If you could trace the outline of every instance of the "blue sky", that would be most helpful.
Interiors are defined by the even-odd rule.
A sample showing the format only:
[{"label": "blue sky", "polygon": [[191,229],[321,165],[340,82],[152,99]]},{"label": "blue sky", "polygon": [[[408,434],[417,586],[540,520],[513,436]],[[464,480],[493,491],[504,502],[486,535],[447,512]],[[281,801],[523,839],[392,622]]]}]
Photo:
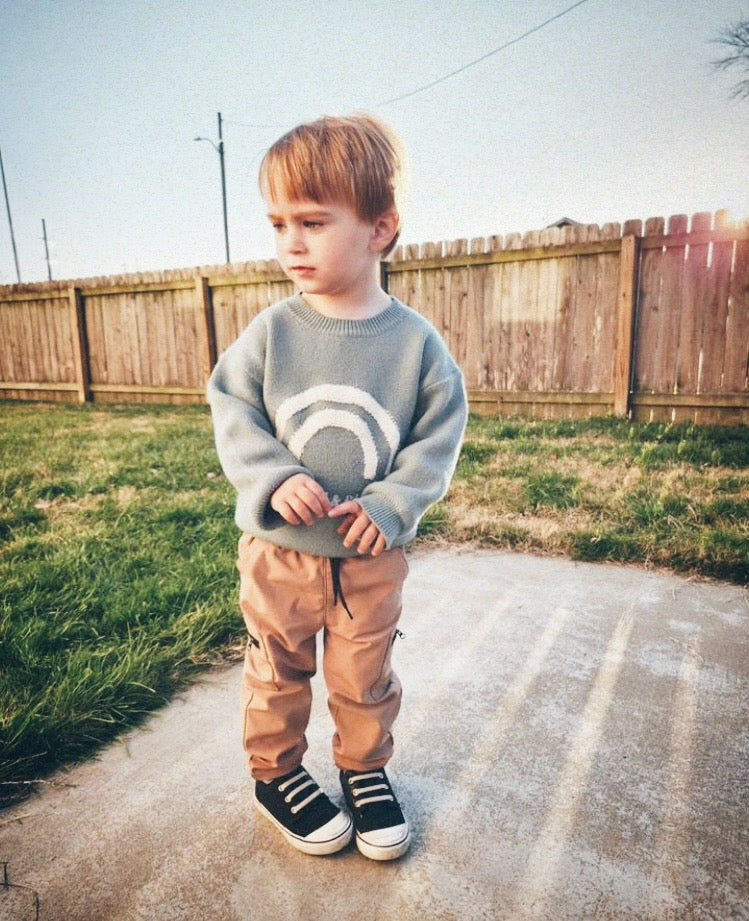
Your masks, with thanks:
[{"label": "blue sky", "polygon": [[[727,24],[749,16],[749,2],[728,0],[588,0],[535,33],[424,92],[383,105],[482,56],[574,5],[570,0],[216,0],[4,0],[0,7],[0,136],[22,281],[47,278],[41,220],[46,219],[54,278],[71,278],[212,264],[224,261],[219,157],[209,144],[193,142],[197,134],[217,139],[217,112],[223,115],[231,257],[235,260],[271,258],[274,243],[255,184],[261,152],[291,125],[322,115],[369,110],[391,121],[409,149],[412,182],[402,242],[424,242],[538,229],[565,215],[591,224],[727,208],[739,219],[749,218],[749,102],[729,99],[737,75],[714,73],[709,66],[720,50],[709,41]],[[4,204],[0,216],[0,284],[17,280]]]}]

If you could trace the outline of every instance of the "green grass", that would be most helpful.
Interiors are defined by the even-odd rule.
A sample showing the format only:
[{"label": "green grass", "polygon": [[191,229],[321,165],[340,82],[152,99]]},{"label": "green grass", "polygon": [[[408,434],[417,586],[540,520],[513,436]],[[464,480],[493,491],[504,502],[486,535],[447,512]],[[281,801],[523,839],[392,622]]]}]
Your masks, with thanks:
[{"label": "green grass", "polygon": [[0,796],[17,792],[16,781],[42,776],[54,767],[81,758],[161,704],[208,664],[216,663],[236,649],[241,629],[235,602],[233,496],[217,465],[206,409],[106,409],[0,404],[2,431],[0,445]]},{"label": "green grass", "polygon": [[745,427],[700,427],[692,425],[631,424],[609,419],[539,422],[519,420],[472,419],[453,485],[445,500],[430,511],[427,522],[428,534],[447,541],[564,554],[578,560],[632,562],[749,584],[749,430]]},{"label": "green grass", "polygon": [[[234,494],[220,472],[213,446],[209,413],[205,407],[84,407],[0,402],[0,799],[12,799],[56,767],[82,759],[159,706],[206,667],[239,655],[243,629],[236,602]],[[633,562],[749,584],[749,429],[627,424],[610,420],[545,422],[473,418],[453,485],[445,500],[432,508],[424,519],[417,543],[447,542],[568,555],[574,559]]]}]

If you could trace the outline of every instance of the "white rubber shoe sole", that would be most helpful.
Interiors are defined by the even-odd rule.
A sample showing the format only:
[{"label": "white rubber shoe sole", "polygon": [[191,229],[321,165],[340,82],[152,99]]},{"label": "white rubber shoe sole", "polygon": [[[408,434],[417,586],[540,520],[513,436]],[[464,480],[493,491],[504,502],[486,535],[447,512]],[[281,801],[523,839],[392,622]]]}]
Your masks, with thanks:
[{"label": "white rubber shoe sole", "polygon": [[353,823],[351,817],[341,811],[332,819],[320,828],[305,837],[296,835],[280,823],[255,797],[254,799],[255,808],[264,816],[279,830],[288,843],[298,850],[309,855],[322,856],[338,852],[350,843],[353,832]]},{"label": "white rubber shoe sole", "polygon": [[356,845],[359,851],[367,858],[378,861],[384,861],[396,859],[405,854],[409,847],[411,838],[408,823],[381,830],[376,830],[356,835]]}]

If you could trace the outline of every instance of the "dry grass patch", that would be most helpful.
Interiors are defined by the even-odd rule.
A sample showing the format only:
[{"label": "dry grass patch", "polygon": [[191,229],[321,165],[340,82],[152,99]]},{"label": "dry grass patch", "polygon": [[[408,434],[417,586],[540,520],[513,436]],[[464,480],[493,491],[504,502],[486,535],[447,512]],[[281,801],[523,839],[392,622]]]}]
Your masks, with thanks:
[{"label": "dry grass patch", "polygon": [[749,583],[749,437],[746,428],[701,429],[693,426],[634,426],[611,420],[554,423],[513,420],[471,419],[456,476],[446,501],[428,514],[423,531],[427,537],[566,554],[578,559],[634,561]]}]

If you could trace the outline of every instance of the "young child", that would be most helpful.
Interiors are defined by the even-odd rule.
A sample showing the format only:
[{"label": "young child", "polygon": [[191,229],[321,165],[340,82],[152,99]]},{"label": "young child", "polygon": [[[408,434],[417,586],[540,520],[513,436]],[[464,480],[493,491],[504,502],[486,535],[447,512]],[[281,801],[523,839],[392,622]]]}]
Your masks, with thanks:
[{"label": "young child", "polygon": [[270,147],[260,167],[260,187],[277,241],[277,259],[300,293],[265,309],[221,356],[208,384],[219,461],[237,491],[236,521],[243,533],[239,542],[240,601],[249,636],[243,677],[244,744],[255,781],[254,803],[293,846],[306,853],[328,855],[346,846],[352,837],[352,818],[337,808],[302,766],[311,702],[310,678],[316,672],[316,634],[323,632],[323,668],[334,726],[333,749],[346,804],[352,817],[357,846],[366,857],[386,861],[404,854],[410,843],[410,830],[384,769],[393,752],[392,727],[400,707],[401,687],[390,663],[407,569],[404,547],[415,535],[421,515],[445,493],[452,477],[466,420],[466,397],[461,373],[433,326],[379,287],[379,262],[392,249],[399,234],[399,191],[403,174],[397,139],[373,117],[326,118],[295,128]]}]

